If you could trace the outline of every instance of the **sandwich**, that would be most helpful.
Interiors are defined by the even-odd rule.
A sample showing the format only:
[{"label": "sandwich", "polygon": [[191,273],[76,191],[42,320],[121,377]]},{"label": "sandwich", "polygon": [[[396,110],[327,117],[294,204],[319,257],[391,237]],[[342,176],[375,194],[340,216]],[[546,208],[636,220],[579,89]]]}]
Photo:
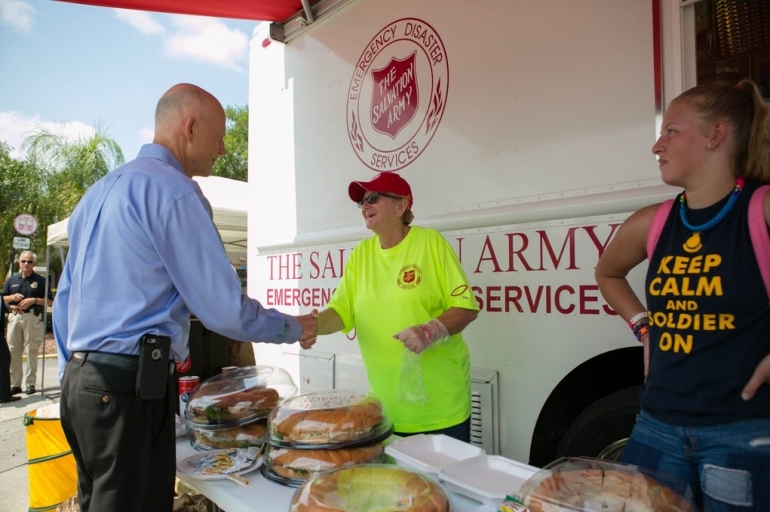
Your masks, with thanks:
[{"label": "sandwich", "polygon": [[284,478],[294,480],[304,480],[317,473],[334,468],[373,461],[379,458],[383,452],[383,445],[379,443],[373,445],[354,448],[345,448],[329,450],[308,450],[268,447],[265,457],[265,464],[277,475]]},{"label": "sandwich", "polygon": [[[272,412],[268,421],[270,436],[274,439],[289,443],[310,444],[322,444],[344,442],[365,439],[374,433],[378,433],[385,419],[381,404],[376,398],[366,397],[353,403],[331,404],[324,406],[324,402],[314,403],[312,408],[292,408],[290,403],[283,404]],[[302,394],[299,398],[307,400],[313,398]]]},{"label": "sandwich", "polygon": [[267,429],[265,423],[251,423],[244,425],[220,430],[210,431],[203,431],[193,429],[192,433],[196,444],[200,447],[211,449],[220,449],[239,448],[258,447],[264,445]]},{"label": "sandwich", "polygon": [[278,392],[272,388],[252,388],[250,389],[219,396],[204,396],[193,398],[188,404],[187,410],[190,420],[194,423],[203,424],[236,422],[244,419],[266,417],[279,400]]}]

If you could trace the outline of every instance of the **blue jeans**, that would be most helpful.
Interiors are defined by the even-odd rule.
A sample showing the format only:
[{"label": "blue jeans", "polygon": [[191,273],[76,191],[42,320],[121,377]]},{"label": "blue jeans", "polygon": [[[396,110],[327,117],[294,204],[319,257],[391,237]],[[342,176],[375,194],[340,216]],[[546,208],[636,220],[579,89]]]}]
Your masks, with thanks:
[{"label": "blue jeans", "polygon": [[692,490],[695,503],[705,512],[746,512],[751,511],[770,512],[770,420],[749,420],[707,427],[677,427],[658,421],[642,410],[638,417],[627,446],[622,455],[622,461],[662,472],[688,484]]}]

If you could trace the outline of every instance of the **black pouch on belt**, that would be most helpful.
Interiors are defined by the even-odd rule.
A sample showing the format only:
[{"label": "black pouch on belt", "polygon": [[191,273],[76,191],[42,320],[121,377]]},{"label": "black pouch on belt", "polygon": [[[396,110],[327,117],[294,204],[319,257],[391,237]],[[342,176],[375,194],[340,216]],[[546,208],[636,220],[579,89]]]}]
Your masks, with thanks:
[{"label": "black pouch on belt", "polygon": [[140,400],[155,400],[165,398],[168,387],[170,353],[170,347],[171,341],[169,337],[148,334],[141,337],[136,382],[136,398]]}]

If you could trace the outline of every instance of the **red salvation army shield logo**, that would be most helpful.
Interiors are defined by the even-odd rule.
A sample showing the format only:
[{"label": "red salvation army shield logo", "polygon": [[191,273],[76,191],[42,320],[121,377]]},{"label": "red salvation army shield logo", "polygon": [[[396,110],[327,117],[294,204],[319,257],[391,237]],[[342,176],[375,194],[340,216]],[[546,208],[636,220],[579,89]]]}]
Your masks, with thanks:
[{"label": "red salvation army shield logo", "polygon": [[377,132],[389,135],[393,139],[414,118],[418,101],[418,88],[415,79],[415,51],[408,58],[401,60],[393,57],[384,68],[372,70],[372,78],[375,85],[372,96],[371,115],[372,126]]},{"label": "red salvation army shield logo", "polygon": [[447,104],[449,69],[446,50],[440,37],[433,27],[425,21],[414,18],[404,18],[391,23],[378,32],[364,49],[355,66],[348,91],[346,119],[349,138],[357,157],[368,167],[377,172],[397,171],[411,164],[426,148],[438,129]]}]

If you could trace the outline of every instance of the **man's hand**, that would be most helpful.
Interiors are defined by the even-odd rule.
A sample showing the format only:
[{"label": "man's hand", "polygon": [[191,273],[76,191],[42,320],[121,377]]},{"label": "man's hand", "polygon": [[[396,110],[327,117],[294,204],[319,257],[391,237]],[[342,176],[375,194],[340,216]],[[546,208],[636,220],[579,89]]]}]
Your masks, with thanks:
[{"label": "man's hand", "polygon": [[302,348],[308,350],[316,343],[318,330],[317,316],[313,314],[309,314],[307,315],[300,315],[296,317],[300,323],[302,330],[299,341]]},{"label": "man's hand", "polygon": [[20,301],[18,305],[20,309],[25,311],[29,309],[30,307],[34,306],[36,302],[36,298],[22,298],[24,299]]},{"label": "man's hand", "polygon": [[761,385],[766,384],[770,385],[770,355],[767,355],[758,365],[749,381],[744,388],[741,395],[744,400],[748,401],[753,397]]}]

